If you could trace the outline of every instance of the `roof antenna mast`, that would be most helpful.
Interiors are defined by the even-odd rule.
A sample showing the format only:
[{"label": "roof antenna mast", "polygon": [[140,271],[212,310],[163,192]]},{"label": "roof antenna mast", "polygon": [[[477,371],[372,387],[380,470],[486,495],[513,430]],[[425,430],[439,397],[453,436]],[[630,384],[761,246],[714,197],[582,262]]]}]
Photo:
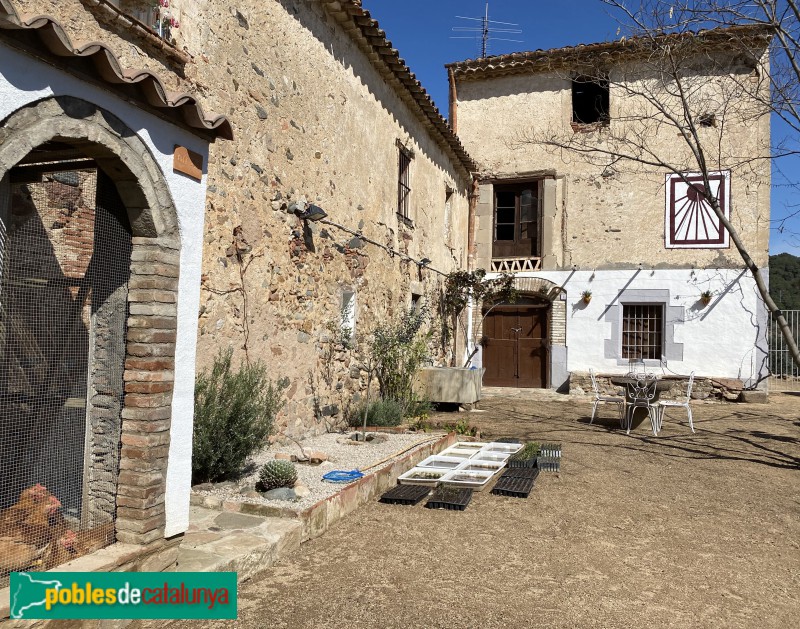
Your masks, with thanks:
[{"label": "roof antenna mast", "polygon": [[451,31],[462,33],[473,33],[469,35],[450,36],[451,39],[475,39],[479,41],[480,45],[480,57],[485,58],[489,52],[489,45],[491,41],[502,41],[519,43],[523,43],[523,40],[494,37],[494,33],[513,34],[521,34],[522,30],[518,28],[500,28],[492,25],[500,25],[504,27],[518,27],[519,24],[497,21],[489,19],[489,5],[487,2],[484,16],[479,18],[460,16],[455,16],[456,18],[480,22],[480,26],[461,26],[453,27]]}]

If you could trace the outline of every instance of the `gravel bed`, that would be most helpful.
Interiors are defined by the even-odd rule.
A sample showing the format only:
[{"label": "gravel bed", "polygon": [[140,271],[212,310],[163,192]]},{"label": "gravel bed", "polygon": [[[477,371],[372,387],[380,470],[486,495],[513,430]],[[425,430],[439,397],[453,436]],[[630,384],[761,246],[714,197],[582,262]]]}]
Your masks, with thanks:
[{"label": "gravel bed", "polygon": [[[293,501],[273,500],[262,497],[246,497],[241,492],[253,488],[258,479],[259,468],[265,463],[275,458],[275,453],[301,454],[297,444],[269,446],[254,456],[248,474],[235,483],[223,483],[209,490],[192,490],[199,495],[215,495],[229,501],[267,504],[271,506],[302,510],[340,491],[347,485],[323,481],[322,476],[332,470],[370,469],[364,473],[371,473],[385,467],[404,454],[404,450],[412,446],[437,440],[447,433],[377,433],[389,437],[386,441],[379,443],[368,442],[355,445],[339,442],[345,440],[348,434],[328,433],[300,441],[304,449],[324,452],[329,459],[318,465],[310,465],[306,463],[297,463],[298,480],[312,492],[306,497]],[[394,454],[398,454],[375,468],[370,466]]]}]

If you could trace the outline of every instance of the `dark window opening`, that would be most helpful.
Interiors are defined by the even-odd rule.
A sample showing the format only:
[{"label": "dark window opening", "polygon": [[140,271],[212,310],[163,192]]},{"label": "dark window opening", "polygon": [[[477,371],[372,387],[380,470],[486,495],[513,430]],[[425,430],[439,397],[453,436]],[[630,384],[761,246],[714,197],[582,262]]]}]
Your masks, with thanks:
[{"label": "dark window opening", "polygon": [[716,127],[717,123],[716,118],[714,113],[706,113],[699,116],[698,119],[699,125],[705,127]]},{"label": "dark window opening", "polygon": [[609,120],[609,84],[607,79],[595,79],[587,77],[576,77],[572,82],[572,103],[573,113],[572,122],[580,124],[598,123],[607,124]]},{"label": "dark window opening", "polygon": [[410,166],[412,157],[411,153],[402,147],[399,147],[399,163],[398,186],[398,198],[397,211],[404,219],[410,219],[409,213],[410,205],[410,194],[411,190],[410,183]]},{"label": "dark window opening", "polygon": [[622,348],[621,347],[622,358],[633,359],[651,359],[660,360],[662,356],[663,332],[663,305],[659,304],[652,305],[623,305]]},{"label": "dark window opening", "polygon": [[536,181],[522,184],[495,186],[495,204],[493,250],[492,254],[494,258],[515,257],[538,257],[540,253],[539,233],[540,215],[541,181]]}]

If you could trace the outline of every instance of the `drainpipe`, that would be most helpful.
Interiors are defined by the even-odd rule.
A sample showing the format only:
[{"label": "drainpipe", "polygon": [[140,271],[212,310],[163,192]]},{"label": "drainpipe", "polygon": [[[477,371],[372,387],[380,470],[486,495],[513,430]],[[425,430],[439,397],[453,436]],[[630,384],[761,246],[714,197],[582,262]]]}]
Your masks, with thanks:
[{"label": "drainpipe", "polygon": [[468,239],[467,256],[468,254],[467,270],[472,271],[475,267],[475,255],[476,244],[475,240],[476,218],[476,209],[479,197],[479,184],[477,175],[473,174],[472,189],[468,196],[469,205],[468,208]]},{"label": "drainpipe", "polygon": [[[467,259],[467,270],[472,271],[475,267],[475,238],[476,208],[479,197],[479,185],[477,175],[473,175],[472,188],[468,198],[469,202],[468,211],[468,236]],[[472,351],[473,319],[474,304],[471,297],[467,307],[467,338],[465,344],[465,348],[464,363]]]}]

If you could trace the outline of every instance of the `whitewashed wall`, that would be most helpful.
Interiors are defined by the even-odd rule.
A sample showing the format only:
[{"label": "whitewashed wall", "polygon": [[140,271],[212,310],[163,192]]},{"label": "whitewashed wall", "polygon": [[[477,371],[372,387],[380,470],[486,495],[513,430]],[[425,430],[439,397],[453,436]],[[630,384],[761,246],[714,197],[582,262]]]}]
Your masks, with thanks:
[{"label": "whitewashed wall", "polygon": [[172,171],[173,148],[177,143],[203,155],[204,164],[208,164],[208,145],[206,141],[134,106],[106,91],[86,83],[4,45],[0,44],[0,119],[4,119],[21,107],[48,97],[65,95],[83,99],[111,112],[137,133],[159,166],[176,208],[181,240],[180,272],[177,311],[177,333],[171,438],[167,478],[166,509],[166,537],[183,532],[188,528],[191,464],[196,344],[206,187],[206,175],[200,183]]},{"label": "whitewashed wall", "polygon": [[[585,270],[521,273],[516,277],[540,277],[554,282],[566,290],[567,315],[566,326],[567,368],[570,372],[585,372],[592,368],[600,372],[623,373],[628,370],[627,362],[609,355],[609,341],[613,336],[615,322],[608,316],[619,303],[642,303],[632,297],[649,292],[651,297],[666,293],[668,310],[677,315],[674,327],[672,353],[680,353],[680,358],[667,357],[666,373],[687,374],[694,370],[697,375],[741,379],[750,384],[766,371],[767,346],[766,341],[767,312],[751,275],[743,269],[712,269],[658,270],[645,268],[628,270],[600,271]],[[700,300],[700,293],[706,290],[713,292],[712,301],[705,307]],[[583,303],[582,294],[587,289],[593,293],[589,304]],[[619,299],[621,291],[630,298]]]}]

